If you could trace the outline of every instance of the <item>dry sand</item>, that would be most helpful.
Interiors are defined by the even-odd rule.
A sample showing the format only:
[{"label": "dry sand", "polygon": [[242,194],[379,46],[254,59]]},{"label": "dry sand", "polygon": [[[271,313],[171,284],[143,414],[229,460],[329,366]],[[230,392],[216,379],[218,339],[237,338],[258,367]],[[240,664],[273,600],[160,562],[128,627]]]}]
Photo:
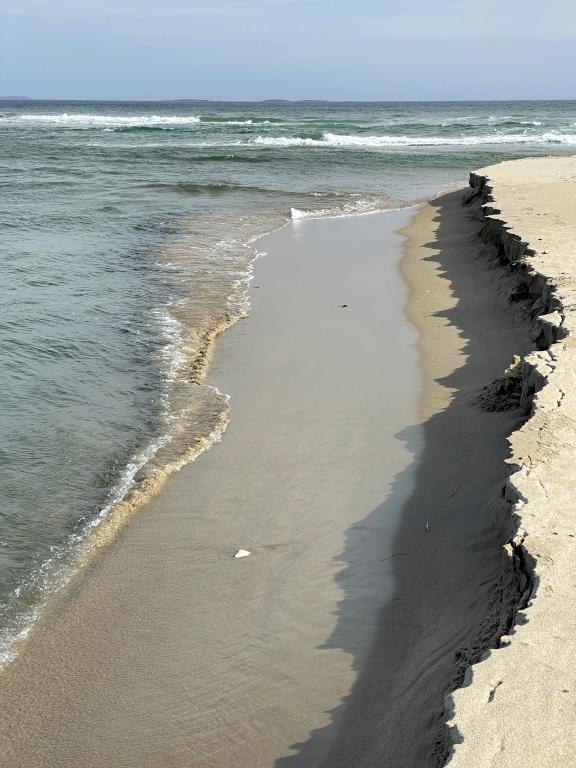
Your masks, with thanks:
[{"label": "dry sand", "polygon": [[506,493],[520,521],[514,544],[533,573],[532,601],[520,615],[513,633],[503,639],[501,646],[468,671],[466,685],[451,698],[453,737],[457,742],[450,768],[536,768],[576,766],[576,612],[573,607],[576,595],[576,491],[574,465],[576,453],[576,276],[576,158],[545,158],[508,162],[481,170],[471,180],[486,205],[484,239],[491,243],[521,284],[514,297],[532,321],[532,335],[538,351],[525,358],[522,365],[522,387],[528,406],[531,393],[536,392],[527,423],[511,437],[513,471]]},{"label": "dry sand", "polygon": [[[417,367],[416,333],[401,314],[407,298],[396,266],[401,238],[392,231],[406,224],[411,214],[402,211],[353,219],[299,222],[263,242],[270,255],[257,264],[253,315],[227,332],[218,344],[209,379],[231,395],[234,415],[222,442],[171,479],[155,501],[129,522],[117,539],[52,600],[16,662],[0,677],[0,765],[12,768],[147,768],[425,768],[441,764],[448,755],[448,736],[444,724],[444,695],[509,621],[508,586],[515,583],[514,561],[501,546],[510,534],[510,507],[500,494],[509,472],[507,437],[525,421],[519,407],[490,413],[477,405],[478,395],[530,344],[520,308],[512,309],[502,293],[514,280],[480,242],[477,207],[462,208],[462,193],[448,194],[419,210],[407,230],[402,272],[409,286],[408,316],[420,332],[421,373]],[[238,561],[231,556],[241,546],[253,554]]]}]

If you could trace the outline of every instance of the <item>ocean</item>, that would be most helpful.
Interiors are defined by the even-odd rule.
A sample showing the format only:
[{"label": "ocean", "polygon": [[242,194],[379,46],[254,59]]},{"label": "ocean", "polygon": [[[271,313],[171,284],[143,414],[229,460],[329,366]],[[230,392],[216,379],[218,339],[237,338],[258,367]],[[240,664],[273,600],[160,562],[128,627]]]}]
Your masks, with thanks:
[{"label": "ocean", "polygon": [[258,251],[258,237],[301,217],[357,214],[408,206],[466,180],[469,170],[505,159],[576,152],[576,102],[340,103],[271,101],[254,103],[4,101],[0,103],[1,228],[3,312],[0,324],[0,381],[3,419],[0,434],[0,661],[10,661],[14,640],[26,634],[48,593],[62,583],[95,546],[101,545],[173,472],[221,438],[231,413],[228,397],[202,380],[216,335],[249,312],[251,268]]}]

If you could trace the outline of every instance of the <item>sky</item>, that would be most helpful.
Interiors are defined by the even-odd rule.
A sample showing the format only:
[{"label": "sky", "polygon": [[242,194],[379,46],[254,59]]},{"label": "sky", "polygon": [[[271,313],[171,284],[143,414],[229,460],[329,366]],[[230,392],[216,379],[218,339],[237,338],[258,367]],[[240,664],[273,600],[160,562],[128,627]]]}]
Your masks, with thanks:
[{"label": "sky", "polygon": [[335,0],[59,0],[2,0],[0,7],[0,96],[16,95],[50,99],[130,99],[145,100],[190,98],[223,100],[300,99],[363,100],[506,99],[576,99],[576,3],[572,0]]}]

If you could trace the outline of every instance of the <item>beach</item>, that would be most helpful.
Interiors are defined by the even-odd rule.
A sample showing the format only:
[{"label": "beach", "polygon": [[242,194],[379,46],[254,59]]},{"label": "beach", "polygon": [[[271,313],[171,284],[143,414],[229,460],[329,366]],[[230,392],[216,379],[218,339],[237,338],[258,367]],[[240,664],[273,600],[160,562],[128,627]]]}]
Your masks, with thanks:
[{"label": "beach", "polygon": [[483,206],[482,237],[516,282],[513,300],[522,307],[531,324],[532,351],[521,360],[519,386],[528,416],[526,423],[511,435],[510,475],[505,490],[513,525],[507,552],[516,557],[526,575],[525,595],[514,625],[493,650],[487,650],[479,663],[468,670],[464,686],[446,701],[455,750],[449,766],[516,766],[521,763],[531,767],[574,764],[575,671],[574,662],[575,617],[572,606],[576,580],[574,568],[574,489],[572,464],[575,440],[574,371],[574,244],[576,237],[576,159],[547,158],[505,163],[483,169],[471,175],[472,192]]},{"label": "beach", "polygon": [[0,431],[4,508],[0,541],[0,668],[14,656],[13,644],[30,630],[48,597],[69,580],[94,538],[107,536],[154,495],[173,472],[218,440],[229,419],[229,402],[204,380],[215,338],[250,312],[250,279],[261,236],[292,222],[410,207],[436,197],[443,190],[465,187],[470,170],[501,160],[551,153],[569,153],[576,144],[572,102],[374,102],[54,101],[2,102],[0,130],[5,143],[5,203],[0,220],[6,317],[0,328],[0,388],[3,393],[4,429]]},{"label": "beach", "polygon": [[[297,221],[258,242],[267,255],[256,261],[251,314],[218,339],[206,382],[230,395],[231,419],[221,441],[170,478],[158,496],[136,514],[51,598],[13,662],[0,674],[2,765],[11,766],[229,766],[292,768],[385,765],[403,768],[443,765],[452,750],[444,707],[446,694],[461,684],[466,670],[513,622],[518,581],[513,560],[503,547],[511,534],[510,504],[501,495],[509,473],[507,439],[527,418],[517,402],[502,409],[489,386],[533,345],[524,314],[506,300],[513,279],[479,237],[482,226],[478,205],[463,206],[463,191],[455,191],[419,208],[363,216]],[[251,552],[245,559],[232,557],[240,548]]]},{"label": "beach", "polygon": [[[191,2],[24,2],[2,12],[0,86],[0,261],[1,267],[0,372],[0,768],[576,768],[576,489],[576,101],[569,78],[576,51],[576,4],[499,4],[498,12],[464,3]],[[481,46],[482,76],[469,77],[470,49]]]},{"label": "beach", "polygon": [[0,765],[12,768],[91,766],[201,768],[425,768],[571,764],[573,591],[572,471],[573,438],[572,249],[576,238],[573,157],[524,158],[575,146],[570,102],[396,103],[35,102],[7,105],[0,122],[7,143],[4,280],[7,316],[0,328],[0,373],[6,422],[0,435],[3,499],[0,558]]}]

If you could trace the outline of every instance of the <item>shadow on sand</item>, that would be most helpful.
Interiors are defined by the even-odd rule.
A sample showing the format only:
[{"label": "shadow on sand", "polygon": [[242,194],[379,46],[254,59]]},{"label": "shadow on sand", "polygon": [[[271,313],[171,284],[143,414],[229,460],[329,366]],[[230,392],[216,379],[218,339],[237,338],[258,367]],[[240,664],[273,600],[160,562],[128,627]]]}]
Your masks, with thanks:
[{"label": "shadow on sand", "polygon": [[[445,195],[433,202],[437,231],[422,260],[435,265],[439,274],[447,279],[457,306],[436,314],[457,328],[464,345],[461,367],[438,382],[454,392],[445,408],[421,424],[407,429],[397,436],[418,456],[417,463],[396,477],[390,497],[346,533],[346,545],[338,560],[342,568],[336,579],[342,594],[334,632],[323,647],[342,649],[352,656],[357,678],[352,690],[329,715],[331,724],[312,732],[305,743],[292,745],[296,753],[277,760],[274,768],[427,768],[443,764],[447,757],[447,736],[444,724],[444,695],[461,680],[463,667],[493,640],[506,612],[504,583],[511,565],[502,545],[509,539],[512,524],[509,506],[502,500],[502,488],[509,473],[507,436],[526,419],[519,409],[486,413],[473,402],[482,386],[501,376],[515,354],[523,354],[529,345],[528,332],[503,296],[512,279],[480,242],[478,208],[462,206],[462,192]],[[404,506],[393,547],[394,556],[381,565],[382,584],[393,578],[394,596],[380,611],[370,651],[358,653],[358,604],[362,602],[365,564],[360,554],[380,546],[374,539],[377,522],[393,510],[398,493],[404,496],[407,481],[414,489]],[[412,320],[420,325],[416,308]]]}]

